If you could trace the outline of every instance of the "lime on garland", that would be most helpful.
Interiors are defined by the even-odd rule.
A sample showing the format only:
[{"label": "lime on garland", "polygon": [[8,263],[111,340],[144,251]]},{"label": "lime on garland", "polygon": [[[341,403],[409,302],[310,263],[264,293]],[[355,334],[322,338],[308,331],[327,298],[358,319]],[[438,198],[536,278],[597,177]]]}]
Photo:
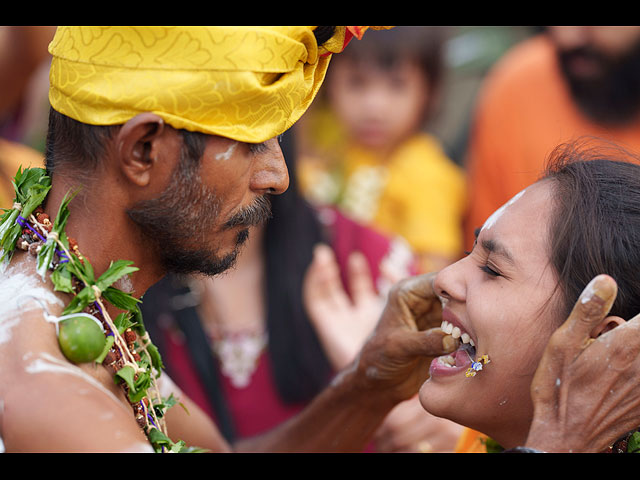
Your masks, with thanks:
[{"label": "lime on garland", "polygon": [[104,348],[106,340],[104,333],[97,323],[89,318],[82,316],[76,316],[61,321],[59,324],[59,333],[58,338],[61,349],[66,358],[75,363],[85,363],[93,361],[100,356]]}]

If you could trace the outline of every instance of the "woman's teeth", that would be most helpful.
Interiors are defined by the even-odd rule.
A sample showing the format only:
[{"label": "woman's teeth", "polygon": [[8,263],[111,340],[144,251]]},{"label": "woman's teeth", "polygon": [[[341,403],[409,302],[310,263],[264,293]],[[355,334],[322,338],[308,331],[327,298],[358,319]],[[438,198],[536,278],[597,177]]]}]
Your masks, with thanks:
[{"label": "woman's teeth", "polygon": [[446,333],[450,335],[454,338],[459,338],[463,343],[468,344],[475,347],[475,344],[468,334],[466,332],[462,332],[460,328],[446,321],[443,321],[440,328]]}]

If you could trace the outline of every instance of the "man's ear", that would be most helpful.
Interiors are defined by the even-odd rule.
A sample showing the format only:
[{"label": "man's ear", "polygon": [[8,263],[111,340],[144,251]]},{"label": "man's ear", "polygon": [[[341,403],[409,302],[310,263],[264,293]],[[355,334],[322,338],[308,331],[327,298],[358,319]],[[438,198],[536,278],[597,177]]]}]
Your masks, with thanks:
[{"label": "man's ear", "polygon": [[150,182],[152,169],[158,161],[159,144],[162,140],[165,127],[163,119],[155,114],[147,112],[137,115],[125,123],[118,132],[115,144],[120,169],[126,178],[138,186],[147,186]]},{"label": "man's ear", "polygon": [[596,338],[601,335],[611,330],[616,327],[625,323],[625,320],[620,317],[615,316],[611,316],[604,319],[592,330],[591,334],[591,338]]}]

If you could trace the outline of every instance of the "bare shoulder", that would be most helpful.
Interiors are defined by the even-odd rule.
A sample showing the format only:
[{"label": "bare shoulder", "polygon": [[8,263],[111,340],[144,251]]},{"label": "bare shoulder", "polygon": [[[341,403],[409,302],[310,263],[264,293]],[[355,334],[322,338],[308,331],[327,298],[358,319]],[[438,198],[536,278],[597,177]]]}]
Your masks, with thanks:
[{"label": "bare shoulder", "polygon": [[[55,362],[41,364],[42,371],[23,378],[5,393],[2,417],[2,434],[4,446],[7,452],[152,452],[151,447],[142,431],[135,422],[131,413],[117,398],[113,398],[89,377],[85,377],[75,370],[80,368],[72,366],[62,366]],[[57,369],[67,369],[64,373]]]},{"label": "bare shoulder", "polygon": [[89,452],[151,451],[151,447],[119,390],[106,370],[98,365],[89,364],[77,365],[70,362],[63,356],[58,345],[55,325],[46,320],[46,314],[58,315],[64,305],[49,285],[26,270],[20,270],[19,265],[0,274],[0,439],[6,452]]}]

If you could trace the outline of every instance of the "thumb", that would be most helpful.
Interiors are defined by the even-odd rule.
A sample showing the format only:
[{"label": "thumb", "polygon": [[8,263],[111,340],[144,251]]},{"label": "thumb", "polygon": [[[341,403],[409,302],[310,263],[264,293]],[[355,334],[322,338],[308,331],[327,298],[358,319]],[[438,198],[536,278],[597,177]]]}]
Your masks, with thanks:
[{"label": "thumb", "polygon": [[439,328],[432,328],[425,331],[416,331],[406,330],[402,331],[403,338],[402,343],[403,352],[409,356],[421,356],[432,357],[446,354],[455,351],[459,344],[458,340],[445,333]]},{"label": "thumb", "polygon": [[604,274],[596,277],[586,286],[566,321],[551,337],[550,346],[563,351],[563,356],[569,355],[569,361],[582,351],[588,345],[593,329],[608,315],[617,295],[617,285],[614,279]]}]

